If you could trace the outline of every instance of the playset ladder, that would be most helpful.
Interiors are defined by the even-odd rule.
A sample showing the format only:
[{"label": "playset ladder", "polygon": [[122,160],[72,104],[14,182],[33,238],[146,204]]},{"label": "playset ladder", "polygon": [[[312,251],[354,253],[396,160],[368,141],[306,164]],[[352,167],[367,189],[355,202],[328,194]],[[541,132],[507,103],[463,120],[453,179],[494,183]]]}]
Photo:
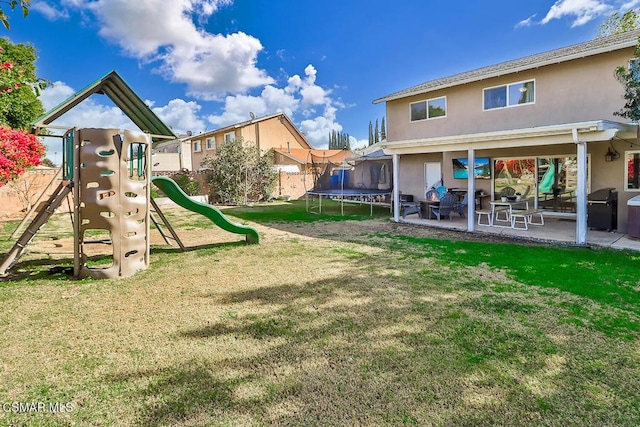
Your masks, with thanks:
[{"label": "playset ladder", "polygon": [[66,197],[72,189],[72,184],[68,182],[67,183],[61,182],[56,189],[51,195],[46,204],[45,208],[40,210],[30,225],[16,242],[0,266],[0,276],[4,276],[9,268],[11,268],[18,259],[26,246],[33,238],[40,228],[44,225]]},{"label": "playset ladder", "polygon": [[46,193],[51,187],[58,178],[61,172],[62,168],[58,168],[58,169],[55,175],[43,190],[39,196],[16,229],[13,232],[10,237],[10,239],[14,239],[22,230],[25,225],[34,215],[37,211],[41,200]]},{"label": "playset ladder", "polygon": [[[156,228],[160,233],[164,239],[167,244],[172,245],[169,239],[173,239],[180,247],[184,252],[185,248],[177,234],[166,218],[153,198],[150,198],[151,203],[155,212],[157,213],[161,220],[163,224],[162,225],[155,219],[153,215],[149,215]],[[167,228],[171,234],[172,237],[169,236],[164,232],[163,227]]]}]

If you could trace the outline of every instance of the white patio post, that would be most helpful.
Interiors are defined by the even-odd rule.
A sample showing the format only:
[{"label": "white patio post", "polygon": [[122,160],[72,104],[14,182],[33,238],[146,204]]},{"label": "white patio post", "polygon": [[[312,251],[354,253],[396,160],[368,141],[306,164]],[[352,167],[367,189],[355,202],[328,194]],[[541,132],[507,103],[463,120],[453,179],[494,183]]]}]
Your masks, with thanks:
[{"label": "white patio post", "polygon": [[472,148],[468,148],[468,173],[467,196],[468,205],[467,224],[467,230],[470,232],[475,232],[475,162],[475,150]]},{"label": "white patio post", "polygon": [[393,174],[393,218],[394,222],[399,222],[400,214],[400,195],[399,168],[399,154],[392,154]]},{"label": "white patio post", "polygon": [[576,244],[583,245],[587,243],[587,150],[586,143],[579,140],[578,132],[577,129],[573,129],[573,139],[577,146],[577,181],[576,204],[576,213],[577,217],[576,222]]}]

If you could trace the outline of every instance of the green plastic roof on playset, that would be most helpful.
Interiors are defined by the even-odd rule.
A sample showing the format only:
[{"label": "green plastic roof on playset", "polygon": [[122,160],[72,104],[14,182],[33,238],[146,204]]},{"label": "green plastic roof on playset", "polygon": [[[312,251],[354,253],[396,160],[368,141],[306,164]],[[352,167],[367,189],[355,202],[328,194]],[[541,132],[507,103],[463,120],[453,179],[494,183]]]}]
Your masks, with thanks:
[{"label": "green plastic roof on playset", "polygon": [[107,74],[73,95],[35,120],[32,124],[33,129],[44,128],[93,94],[103,94],[110,98],[115,105],[141,130],[151,134],[153,142],[157,141],[177,138],[171,130],[131,88],[126,83],[114,69]]}]

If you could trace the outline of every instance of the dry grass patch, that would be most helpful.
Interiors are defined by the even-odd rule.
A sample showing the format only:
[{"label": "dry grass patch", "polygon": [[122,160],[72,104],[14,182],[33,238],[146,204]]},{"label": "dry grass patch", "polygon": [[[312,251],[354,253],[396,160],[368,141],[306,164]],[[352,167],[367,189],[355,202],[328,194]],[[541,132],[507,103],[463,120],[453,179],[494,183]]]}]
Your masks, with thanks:
[{"label": "dry grass patch", "polygon": [[[487,264],[457,265],[425,252],[425,247],[410,240],[399,241],[388,234],[402,231],[381,220],[341,223],[256,225],[261,235],[261,245],[243,245],[241,236],[231,235],[212,227],[196,228],[183,211],[177,211],[179,234],[191,249],[184,253],[162,245],[155,235],[150,268],[130,278],[110,281],[70,281],[60,276],[32,275],[0,286],[0,395],[3,402],[71,402],[74,412],[57,414],[0,412],[0,423],[38,425],[423,425],[635,425],[640,422],[637,384],[640,380],[639,341],[605,334],[586,323],[575,322],[575,308],[602,310],[598,303],[577,295],[522,283],[511,277],[509,268],[496,268]],[[37,267],[43,255],[34,251],[24,267]]]}]

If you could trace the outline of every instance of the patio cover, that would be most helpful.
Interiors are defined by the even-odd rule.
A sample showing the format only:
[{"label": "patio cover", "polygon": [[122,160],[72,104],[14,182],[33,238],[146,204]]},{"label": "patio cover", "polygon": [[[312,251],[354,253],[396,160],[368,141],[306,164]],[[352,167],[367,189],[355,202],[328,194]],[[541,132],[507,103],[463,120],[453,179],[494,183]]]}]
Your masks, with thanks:
[{"label": "patio cover", "polygon": [[591,121],[500,131],[419,139],[405,140],[389,142],[383,145],[384,152],[389,155],[398,154],[419,154],[465,150],[471,148],[476,150],[487,149],[567,144],[576,142],[572,136],[575,129],[581,142],[607,141],[615,136],[632,139],[636,139],[636,125],[625,124],[604,120]]},{"label": "patio cover", "polygon": [[[587,153],[586,145],[590,142],[610,140],[615,137],[635,139],[637,134],[637,125],[626,124],[603,120],[591,121],[491,132],[388,142],[382,146],[385,153],[393,156],[393,182],[399,183],[399,159],[401,155],[445,152],[467,150],[469,162],[473,162],[476,150],[518,147],[529,147],[575,143],[577,152],[578,178],[576,236],[576,244],[585,244],[587,239],[586,157]],[[394,221],[398,223],[400,210],[399,199],[399,187],[397,184],[394,188]],[[475,231],[475,206],[470,202],[467,229],[471,232]],[[475,181],[470,173],[466,186],[471,194],[475,191]]]}]

